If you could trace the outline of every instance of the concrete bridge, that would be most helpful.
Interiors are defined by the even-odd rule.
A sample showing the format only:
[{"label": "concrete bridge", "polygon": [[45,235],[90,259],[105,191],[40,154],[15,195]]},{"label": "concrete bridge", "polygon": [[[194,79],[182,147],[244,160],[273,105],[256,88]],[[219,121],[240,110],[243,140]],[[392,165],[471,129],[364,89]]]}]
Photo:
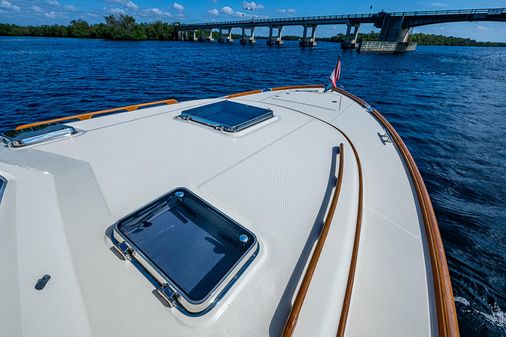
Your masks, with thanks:
[{"label": "concrete bridge", "polygon": [[255,44],[255,29],[259,27],[265,27],[269,28],[268,46],[282,45],[282,29],[287,26],[303,26],[303,33],[300,42],[300,47],[316,47],[316,28],[321,25],[334,25],[341,24],[348,25],[344,41],[342,43],[342,48],[356,48],[360,24],[372,24],[376,27],[381,29],[379,41],[367,44],[372,52],[376,45],[382,51],[396,52],[411,50],[415,47],[409,44],[409,33],[411,28],[426,25],[453,22],[499,21],[506,22],[506,8],[488,8],[483,9],[448,10],[438,11],[389,12],[382,12],[371,14],[357,14],[283,18],[271,19],[251,19],[235,21],[199,23],[191,24],[181,24],[177,26],[177,39],[193,41],[213,41],[213,30],[219,30],[219,42],[233,42],[232,35],[232,29],[240,29],[242,33],[240,41],[243,44]]}]

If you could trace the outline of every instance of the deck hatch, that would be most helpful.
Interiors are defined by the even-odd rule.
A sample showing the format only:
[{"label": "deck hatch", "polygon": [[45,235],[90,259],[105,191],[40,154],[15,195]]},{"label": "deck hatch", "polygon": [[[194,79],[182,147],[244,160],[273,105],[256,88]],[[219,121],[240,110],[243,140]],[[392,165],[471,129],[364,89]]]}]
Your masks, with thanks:
[{"label": "deck hatch", "polygon": [[0,134],[0,139],[3,144],[14,147],[20,147],[34,144],[59,138],[70,136],[78,132],[72,127],[67,125],[56,123],[49,123],[47,124],[39,125],[28,128],[9,130],[5,131]]},{"label": "deck hatch", "polygon": [[257,107],[240,103],[226,100],[209,104],[182,111],[180,117],[184,119],[189,120],[210,126],[216,129],[228,132],[237,132],[259,123],[273,117],[273,113],[272,110]]},{"label": "deck hatch", "polygon": [[176,307],[190,313],[197,313],[205,311],[221,297],[231,283],[254,256],[257,244],[256,237],[249,231],[186,189],[180,188],[162,197],[123,219],[114,225],[114,235],[118,237],[116,246],[141,265],[176,302]]}]

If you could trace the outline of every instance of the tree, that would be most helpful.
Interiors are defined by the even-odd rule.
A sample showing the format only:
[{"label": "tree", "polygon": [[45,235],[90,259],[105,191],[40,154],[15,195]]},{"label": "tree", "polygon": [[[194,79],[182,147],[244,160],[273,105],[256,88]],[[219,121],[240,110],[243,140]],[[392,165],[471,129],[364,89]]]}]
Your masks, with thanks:
[{"label": "tree", "polygon": [[86,21],[79,19],[77,20],[72,20],[69,27],[68,28],[68,36],[81,38],[84,37],[89,37],[91,34],[91,27]]},{"label": "tree", "polygon": [[106,25],[109,29],[110,38],[114,40],[142,40],[147,38],[145,30],[143,26],[135,24],[135,18],[130,16],[121,14],[122,15],[109,15],[105,17]]}]

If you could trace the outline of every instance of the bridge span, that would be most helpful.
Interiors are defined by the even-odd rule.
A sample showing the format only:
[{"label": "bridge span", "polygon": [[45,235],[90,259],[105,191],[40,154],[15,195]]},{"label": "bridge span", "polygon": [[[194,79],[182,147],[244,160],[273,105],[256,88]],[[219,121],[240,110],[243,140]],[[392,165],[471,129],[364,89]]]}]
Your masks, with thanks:
[{"label": "bridge span", "polygon": [[303,26],[303,33],[300,42],[300,47],[316,47],[316,30],[318,26],[343,24],[347,26],[345,38],[342,44],[342,48],[356,48],[360,24],[371,24],[380,29],[379,41],[369,42],[365,44],[370,51],[400,52],[414,50],[415,45],[409,43],[409,33],[413,27],[442,23],[457,22],[497,21],[506,22],[506,8],[486,8],[484,9],[473,9],[430,11],[392,12],[382,12],[370,14],[358,14],[279,18],[269,19],[249,19],[233,21],[186,24],[180,24],[176,26],[177,32],[177,39],[193,41],[213,41],[213,30],[219,30],[219,42],[233,42],[232,29],[241,29],[242,33],[240,43],[245,44],[255,44],[255,29],[259,27],[265,27],[269,28],[268,46],[282,45],[282,29],[287,26]]}]

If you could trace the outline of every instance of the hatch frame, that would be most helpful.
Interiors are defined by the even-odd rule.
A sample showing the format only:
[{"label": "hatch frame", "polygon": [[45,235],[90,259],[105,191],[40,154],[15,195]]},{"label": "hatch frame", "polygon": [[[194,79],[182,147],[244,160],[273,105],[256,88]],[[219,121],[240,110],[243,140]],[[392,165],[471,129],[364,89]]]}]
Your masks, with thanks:
[{"label": "hatch frame", "polygon": [[[179,187],[145,205],[121,219],[111,226],[112,231],[110,236],[115,251],[119,253],[127,260],[133,263],[138,270],[155,286],[156,294],[164,300],[170,307],[174,307],[187,316],[200,316],[208,312],[226,295],[228,291],[239,278],[252,262],[258,254],[259,248],[259,244],[255,234],[251,231],[229,217],[217,208],[213,206],[188,189],[183,187]],[[119,226],[125,221],[139,216],[150,207],[163,202],[173,196],[180,191],[186,193],[199,203],[211,210],[228,223],[239,228],[249,234],[253,240],[248,248],[235,262],[233,266],[229,268],[225,275],[220,279],[206,295],[203,299],[197,300],[191,299],[185,291],[180,287],[160,268],[126,235],[122,232]]]},{"label": "hatch frame", "polygon": [[[79,132],[73,127],[65,124],[57,123],[46,123],[48,124],[37,125],[32,127],[19,129],[7,130],[0,132],[0,143],[6,145],[4,146],[17,148],[36,144],[57,139],[69,138]],[[22,137],[24,133],[25,137]]]},{"label": "hatch frame", "polygon": [[[228,100],[227,99],[194,107],[182,111],[178,117],[182,119],[191,121],[211,127],[219,131],[223,131],[231,133],[236,133],[274,117],[273,109],[267,108],[263,108],[251,105]],[[249,111],[258,111],[257,115],[238,123],[230,124],[226,124],[215,119],[214,120],[209,116],[204,117],[198,114],[203,114],[205,108],[211,108],[217,106],[223,106],[223,109],[240,109],[247,107]],[[230,113],[230,110],[225,111],[221,110],[220,113]],[[229,105],[233,105],[236,107],[233,108]],[[227,104],[229,107],[225,107]]]}]

